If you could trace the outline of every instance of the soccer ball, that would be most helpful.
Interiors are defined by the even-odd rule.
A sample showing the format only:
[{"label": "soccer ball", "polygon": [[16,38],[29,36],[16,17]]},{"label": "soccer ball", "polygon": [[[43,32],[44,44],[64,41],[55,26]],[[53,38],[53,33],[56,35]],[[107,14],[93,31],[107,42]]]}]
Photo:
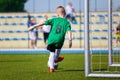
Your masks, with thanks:
[{"label": "soccer ball", "polygon": [[54,69],[56,69],[57,71],[58,67],[58,63],[54,63]]}]

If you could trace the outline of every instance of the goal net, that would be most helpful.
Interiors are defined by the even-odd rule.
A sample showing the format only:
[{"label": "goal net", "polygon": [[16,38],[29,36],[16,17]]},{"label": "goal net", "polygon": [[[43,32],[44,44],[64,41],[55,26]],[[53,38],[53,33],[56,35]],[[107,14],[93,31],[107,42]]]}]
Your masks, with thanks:
[{"label": "goal net", "polygon": [[[117,18],[119,16],[117,12],[112,12],[112,0],[104,0],[102,1],[107,1],[108,8],[108,12],[106,13],[99,14],[99,16],[94,15],[96,14],[91,14],[91,12],[89,8],[91,7],[91,4],[89,0],[84,0],[84,10],[85,16],[84,14],[85,22],[85,76],[88,77],[120,77],[120,53],[119,42],[117,45],[116,40],[117,39],[114,32],[116,27],[118,23]],[[93,16],[95,17],[97,18],[93,18]],[[99,23],[98,21],[99,18]]]}]

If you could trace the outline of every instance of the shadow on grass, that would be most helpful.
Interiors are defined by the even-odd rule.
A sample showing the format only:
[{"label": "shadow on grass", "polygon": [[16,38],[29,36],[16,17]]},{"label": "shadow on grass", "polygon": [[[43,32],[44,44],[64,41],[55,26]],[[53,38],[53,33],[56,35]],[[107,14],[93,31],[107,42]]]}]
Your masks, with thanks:
[{"label": "shadow on grass", "polygon": [[0,63],[3,62],[1,63],[6,62],[32,62],[29,60],[7,60],[3,61],[0,61]]},{"label": "shadow on grass", "polygon": [[[62,72],[84,72],[84,69],[67,69],[69,70],[57,69],[60,70]],[[101,69],[94,69],[93,72],[96,71],[107,71],[107,69],[103,69],[105,68]]]},{"label": "shadow on grass", "polygon": [[85,71],[82,69],[83,70],[75,69],[77,70],[72,69],[70,70],[62,70],[62,72],[76,72]]}]

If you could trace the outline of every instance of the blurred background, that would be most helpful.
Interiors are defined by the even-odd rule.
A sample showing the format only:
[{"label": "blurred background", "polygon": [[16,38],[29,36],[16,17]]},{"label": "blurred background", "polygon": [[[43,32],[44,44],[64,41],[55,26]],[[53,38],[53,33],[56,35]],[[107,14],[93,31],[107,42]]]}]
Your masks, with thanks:
[{"label": "blurred background", "polygon": [[[29,34],[27,30],[28,26],[27,23],[28,19],[28,15],[31,16],[32,19],[35,18],[37,23],[42,20],[44,19],[44,15],[47,15],[49,19],[57,17],[55,13],[56,7],[61,5],[65,7],[65,9],[67,5],[68,7],[68,3],[72,3],[72,7],[74,8],[74,12],[73,14],[75,18],[76,21],[71,22],[73,35],[73,48],[83,48],[84,46],[84,12],[83,14],[84,8],[84,0],[0,0],[0,6],[1,4],[0,11],[0,48],[30,48],[30,41]],[[90,19],[90,28],[91,34],[90,32],[91,37],[91,41],[92,45],[91,46],[96,48],[99,47],[100,47],[99,44],[101,44],[101,46],[106,48],[108,45],[107,41],[108,37],[108,4],[108,0],[91,0],[89,8],[90,8],[90,15],[89,13]],[[113,44],[115,44],[115,40],[116,38],[114,35],[114,30],[120,20],[120,0],[113,0],[112,5],[112,22],[113,22],[111,27],[113,28]],[[37,48],[45,48],[46,46],[45,42],[44,44],[43,32],[40,30],[38,30]],[[68,41],[67,36],[63,47],[66,48],[68,47]]]},{"label": "blurred background", "polygon": [[[85,10],[84,9],[84,2],[83,4],[84,0],[41,0],[43,1],[35,0],[28,0],[25,4],[25,10],[28,12],[55,12],[56,7],[59,5],[66,6],[70,1],[72,3],[74,7],[77,12]],[[107,0],[91,0],[90,2],[91,6],[90,4],[90,10],[93,11],[107,11],[107,7],[108,3],[107,5]],[[113,0],[113,10],[116,11],[120,9],[120,5],[119,0]]]}]

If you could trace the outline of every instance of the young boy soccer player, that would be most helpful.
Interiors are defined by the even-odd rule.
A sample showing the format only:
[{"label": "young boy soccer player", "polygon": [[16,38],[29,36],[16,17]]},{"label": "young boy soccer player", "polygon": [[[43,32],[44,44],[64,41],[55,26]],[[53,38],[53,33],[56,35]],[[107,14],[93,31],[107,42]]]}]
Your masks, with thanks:
[{"label": "young boy soccer player", "polygon": [[69,41],[69,48],[73,47],[72,46],[72,37],[71,26],[69,22],[64,18],[66,14],[64,7],[60,6],[58,7],[57,8],[56,13],[58,16],[58,18],[54,18],[49,20],[44,21],[46,22],[41,22],[33,26],[32,26],[28,29],[29,31],[34,28],[38,26],[47,25],[51,25],[51,29],[48,39],[47,46],[48,44],[47,48],[50,52],[50,54],[48,62],[48,67],[51,69],[48,71],[53,72],[54,72],[54,64],[56,64],[64,59],[64,57],[59,57],[60,51],[61,47],[62,48],[64,41],[66,32],[68,33]]}]

